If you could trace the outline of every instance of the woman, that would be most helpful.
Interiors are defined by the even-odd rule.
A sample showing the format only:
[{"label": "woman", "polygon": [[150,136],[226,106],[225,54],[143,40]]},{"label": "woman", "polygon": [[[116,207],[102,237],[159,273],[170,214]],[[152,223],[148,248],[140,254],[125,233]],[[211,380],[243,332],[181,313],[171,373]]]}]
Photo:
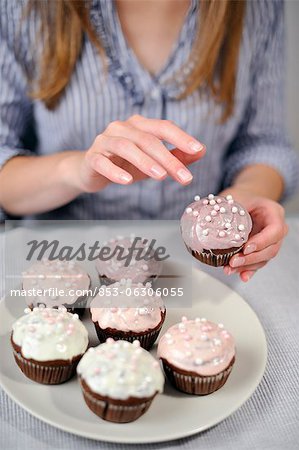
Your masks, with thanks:
[{"label": "woman", "polygon": [[[278,202],[294,192],[297,178],[297,161],[288,143],[284,129],[283,72],[283,4],[279,1],[242,1],[148,0],[36,1],[19,2],[4,0],[1,4],[1,34],[0,153],[2,168],[0,175],[0,203],[5,213],[11,216],[32,216],[40,218],[85,219],[103,219],[178,218],[194,195],[219,192],[230,193],[249,210],[255,223],[254,232],[242,254],[234,256],[224,271],[228,274],[238,271],[243,281],[249,280],[255,272],[276,255],[287,231],[283,209]],[[34,150],[25,150],[22,141],[23,132],[34,119],[38,143]]]}]

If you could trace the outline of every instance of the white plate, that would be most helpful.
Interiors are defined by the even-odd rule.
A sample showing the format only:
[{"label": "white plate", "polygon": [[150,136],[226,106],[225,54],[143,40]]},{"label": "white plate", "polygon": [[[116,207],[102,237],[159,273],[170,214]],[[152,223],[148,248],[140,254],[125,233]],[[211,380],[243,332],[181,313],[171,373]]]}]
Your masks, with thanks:
[{"label": "white plate", "polygon": [[[45,386],[34,383],[24,377],[14,362],[9,340],[12,321],[23,314],[23,305],[18,298],[7,298],[0,303],[0,383],[9,396],[25,409],[38,418],[56,427],[74,434],[97,440],[124,443],[141,443],[160,442],[189,436],[207,429],[217,424],[238,409],[252,394],[258,385],[264,373],[267,356],[267,346],[264,331],[255,313],[241,297],[231,289],[207,274],[193,269],[193,309],[168,309],[163,331],[169,326],[179,321],[183,314],[191,318],[198,316],[205,317],[216,322],[222,322],[236,339],[237,353],[236,361],[230,377],[224,387],[211,395],[200,397],[180,393],[166,383],[164,394],[157,397],[146,414],[136,421],[128,424],[114,424],[101,420],[88,409],[84,402],[77,380],[73,379],[65,384],[56,386]],[[97,342],[92,326],[87,317],[84,321],[89,326],[91,342],[94,346]]]}]

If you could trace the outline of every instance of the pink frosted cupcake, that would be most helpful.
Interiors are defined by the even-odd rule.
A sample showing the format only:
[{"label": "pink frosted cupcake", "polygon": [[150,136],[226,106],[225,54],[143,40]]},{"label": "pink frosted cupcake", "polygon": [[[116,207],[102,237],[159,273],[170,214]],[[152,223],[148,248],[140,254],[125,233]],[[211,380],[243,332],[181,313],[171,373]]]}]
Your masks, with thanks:
[{"label": "pink frosted cupcake", "polygon": [[[26,300],[28,305],[31,309],[40,305],[53,308],[64,306],[68,312],[76,313],[82,316],[84,312],[88,295],[87,295],[91,282],[90,277],[82,267],[74,261],[69,261],[49,260],[45,258],[32,264],[27,270],[22,273],[22,287],[26,294]],[[35,290],[36,296],[31,296],[30,292],[34,293]]]},{"label": "pink frosted cupcake", "polygon": [[181,218],[181,231],[183,239],[188,250],[195,258],[204,263],[215,267],[227,265],[231,257],[235,254],[241,251],[244,245],[247,241],[252,228],[252,221],[249,214],[239,203],[235,202],[230,194],[225,197],[215,196],[209,193],[208,197],[202,199],[198,196],[195,196],[195,201],[186,208]]},{"label": "pink frosted cupcake", "polygon": [[126,340],[130,342],[138,340],[143,348],[150,350],[157,339],[165,319],[166,311],[160,294],[156,293],[151,287],[150,282],[143,286],[142,283],[136,284],[132,283],[131,280],[124,280],[107,286],[102,286],[99,293],[93,300],[90,305],[91,317],[100,342],[104,342],[109,338],[116,340]]},{"label": "pink frosted cupcake", "polygon": [[[155,281],[158,276],[160,275],[162,267],[162,262],[155,259],[153,249],[149,247],[149,243],[147,239],[139,239],[132,234],[130,237],[119,236],[111,239],[107,243],[103,244],[103,247],[109,247],[114,256],[106,260],[97,259],[96,264],[96,268],[98,272],[101,284],[110,284],[121,281],[123,279],[130,279],[135,283],[143,283]],[[123,249],[123,256],[128,255],[130,249],[136,242],[136,248],[142,249],[142,255],[148,254],[148,255],[154,256],[148,260],[136,258],[138,252],[133,252],[131,261],[127,264],[126,259],[121,259],[117,258],[117,247]]]},{"label": "pink frosted cupcake", "polygon": [[231,372],[235,359],[235,343],[233,338],[229,332],[225,330],[222,324],[218,324],[208,321],[204,318],[192,320],[183,317],[181,322],[169,328],[167,332],[161,337],[158,347],[158,356],[162,361],[164,370],[167,377],[173,386],[177,389],[186,393],[200,395],[210,394],[223,386],[227,380]]}]

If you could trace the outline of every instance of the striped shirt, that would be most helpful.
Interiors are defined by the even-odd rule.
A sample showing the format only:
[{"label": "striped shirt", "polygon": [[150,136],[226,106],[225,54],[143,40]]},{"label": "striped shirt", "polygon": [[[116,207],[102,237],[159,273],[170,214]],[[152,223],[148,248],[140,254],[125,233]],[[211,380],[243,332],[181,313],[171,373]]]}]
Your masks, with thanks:
[{"label": "striped shirt", "polygon": [[[285,115],[284,102],[284,23],[283,2],[274,0],[248,1],[238,67],[234,114],[223,124],[217,123],[222,110],[209,96],[197,91],[182,100],[176,99],[192,66],[187,64],[197,28],[199,2],[192,0],[178,39],[166,63],[156,76],[150,75],[142,66],[128,45],[122,32],[114,2],[110,0],[93,0],[90,11],[92,23],[107,54],[109,71],[105,74],[101,58],[89,40],[85,37],[81,57],[77,62],[74,72],[58,107],[53,111],[49,111],[42,102],[30,100],[25,72],[35,69],[37,53],[32,51],[38,23],[34,17],[25,21],[20,31],[20,19],[25,0],[0,0],[0,164],[19,154],[29,154],[46,155],[70,149],[84,150],[90,147],[96,137],[114,120],[124,120],[135,113],[150,118],[169,119],[207,146],[207,154],[203,159],[190,166],[194,181],[188,186],[183,186],[169,178],[161,182],[149,179],[127,186],[112,184],[99,193],[82,195],[67,205],[50,212],[36,216],[43,219],[173,219],[178,217],[195,194],[205,195],[210,192],[215,193],[231,184],[235,176],[246,166],[261,163],[275,168],[283,177],[285,186],[284,199],[295,191],[298,178],[298,162],[295,154],[289,144],[284,124]],[[25,148],[23,137],[25,132],[33,123],[36,131],[37,141],[35,146]]]}]

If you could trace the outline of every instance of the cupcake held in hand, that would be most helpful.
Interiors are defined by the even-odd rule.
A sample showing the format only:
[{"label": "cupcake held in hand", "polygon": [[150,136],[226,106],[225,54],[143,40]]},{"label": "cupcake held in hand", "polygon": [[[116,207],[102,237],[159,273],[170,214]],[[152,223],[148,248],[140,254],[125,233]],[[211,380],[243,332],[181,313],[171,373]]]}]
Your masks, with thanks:
[{"label": "cupcake held in hand", "polygon": [[210,394],[223,386],[226,382],[231,372],[235,359],[235,345],[234,340],[230,333],[224,329],[222,324],[216,324],[206,320],[205,318],[192,320],[183,317],[181,322],[169,328],[166,334],[161,337],[158,347],[158,356],[162,361],[164,370],[167,377],[173,386],[177,389],[186,393],[200,395]]},{"label": "cupcake held in hand", "polygon": [[195,201],[186,208],[181,218],[181,231],[183,239],[188,250],[195,258],[204,263],[215,267],[227,265],[231,257],[235,254],[241,251],[244,245],[247,241],[252,228],[252,221],[249,214],[239,203],[235,202],[230,194],[225,197],[210,195],[206,198],[200,199],[200,196],[195,196]]},{"label": "cupcake held in hand", "polygon": [[25,375],[32,380],[44,384],[59,384],[64,382],[71,378],[74,374],[78,363],[88,346],[88,332],[80,320],[77,314],[68,313],[63,306],[58,309],[54,309],[41,307],[31,310],[27,308],[24,315],[13,324],[13,330],[11,336],[11,342],[16,363]]},{"label": "cupcake held in hand", "polygon": [[141,348],[138,340],[131,343],[124,341],[115,341],[110,337],[106,343],[102,344],[95,348],[90,348],[79,363],[77,370],[86,404],[94,413],[103,419],[119,423],[130,422],[136,420],[148,410],[155,396],[163,391],[164,377],[158,361],[153,358],[150,353]]},{"label": "cupcake held in hand", "polygon": [[116,340],[120,339],[130,341],[139,340],[142,347],[148,350],[153,346],[159,334],[165,319],[166,311],[160,294],[156,293],[148,282],[145,287],[142,283],[136,284],[132,283],[131,280],[123,280],[108,286],[102,286],[99,293],[91,303],[90,308],[92,320],[94,324],[100,342],[105,342],[107,338],[111,337]]}]

